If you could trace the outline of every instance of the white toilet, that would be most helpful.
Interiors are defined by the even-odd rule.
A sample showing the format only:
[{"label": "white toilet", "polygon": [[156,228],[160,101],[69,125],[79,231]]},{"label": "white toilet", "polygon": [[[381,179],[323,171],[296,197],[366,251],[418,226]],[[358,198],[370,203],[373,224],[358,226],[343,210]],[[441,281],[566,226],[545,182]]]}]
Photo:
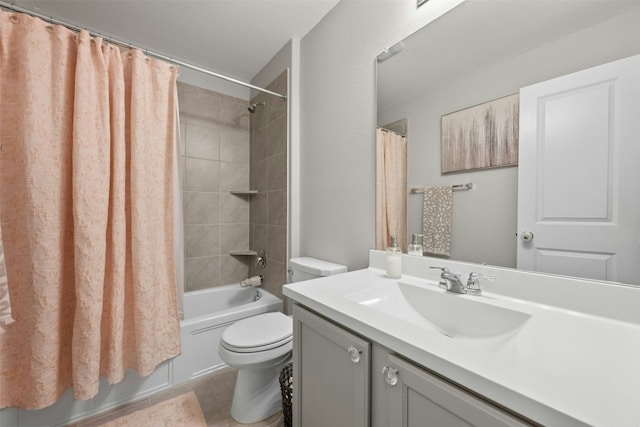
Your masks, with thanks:
[{"label": "white toilet", "polygon": [[[231,415],[238,423],[253,423],[269,417],[282,409],[281,393],[279,383],[280,370],[291,360],[293,326],[291,318],[277,311],[258,315],[238,321],[223,332],[219,347],[219,355],[226,364],[238,369],[236,382],[231,409]],[[346,272],[347,267],[314,258],[305,257],[291,259],[289,265],[292,272],[292,281],[301,281]]]}]

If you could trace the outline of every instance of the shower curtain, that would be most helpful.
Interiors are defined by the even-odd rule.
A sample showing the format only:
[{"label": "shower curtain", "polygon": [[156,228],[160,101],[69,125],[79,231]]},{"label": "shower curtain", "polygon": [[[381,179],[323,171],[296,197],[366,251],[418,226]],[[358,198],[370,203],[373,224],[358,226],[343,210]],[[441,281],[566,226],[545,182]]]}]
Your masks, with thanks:
[{"label": "shower curtain", "polygon": [[121,381],[127,369],[135,369],[142,377],[150,374],[159,363],[180,353],[173,250],[173,175],[175,124],[175,84],[177,68],[148,58],[139,49],[122,51],[85,32],[77,33],[20,13],[0,12],[0,220],[13,321],[0,336],[0,407],[41,408],[53,404],[70,385],[76,399],[88,399],[96,395],[100,375],[112,383]]},{"label": "shower curtain", "polygon": [[406,223],[407,171],[406,163],[407,143],[406,137],[382,128],[376,128],[376,249],[383,250],[390,246],[390,236],[396,236],[398,245],[406,254],[407,250],[407,227]]}]

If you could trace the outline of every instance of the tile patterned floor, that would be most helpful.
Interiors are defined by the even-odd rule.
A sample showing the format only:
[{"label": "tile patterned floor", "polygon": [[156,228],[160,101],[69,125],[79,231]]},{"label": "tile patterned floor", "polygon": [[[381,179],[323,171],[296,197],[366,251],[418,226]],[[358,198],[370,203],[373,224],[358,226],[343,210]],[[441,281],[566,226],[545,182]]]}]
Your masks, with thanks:
[{"label": "tile patterned floor", "polygon": [[267,419],[257,423],[249,424],[239,424],[230,417],[230,407],[237,373],[237,369],[227,368],[208,375],[178,386],[162,391],[150,396],[114,409],[105,414],[101,414],[72,424],[68,427],[95,427],[119,417],[136,411],[193,390],[198,399],[206,421],[209,427],[236,427],[240,426],[263,427],[284,427],[284,421],[282,413],[278,413]]}]

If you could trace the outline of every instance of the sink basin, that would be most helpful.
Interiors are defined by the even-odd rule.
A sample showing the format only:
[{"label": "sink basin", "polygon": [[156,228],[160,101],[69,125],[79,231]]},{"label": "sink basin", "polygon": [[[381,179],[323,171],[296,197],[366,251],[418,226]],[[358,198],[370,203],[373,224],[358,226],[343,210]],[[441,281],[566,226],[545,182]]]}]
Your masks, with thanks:
[{"label": "sink basin", "polygon": [[402,282],[397,282],[392,284],[367,289],[348,295],[347,298],[362,305],[401,319],[437,330],[444,335],[454,338],[490,338],[512,333],[522,327],[532,315],[527,313],[492,304],[483,296],[470,296],[452,293],[431,285],[419,286]]}]

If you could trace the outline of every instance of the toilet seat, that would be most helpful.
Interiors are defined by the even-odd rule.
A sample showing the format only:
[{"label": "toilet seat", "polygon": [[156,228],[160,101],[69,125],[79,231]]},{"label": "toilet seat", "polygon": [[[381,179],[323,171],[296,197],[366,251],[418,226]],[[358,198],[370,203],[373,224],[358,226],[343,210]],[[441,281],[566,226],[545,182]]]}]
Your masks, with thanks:
[{"label": "toilet seat", "polygon": [[224,331],[222,336],[221,345],[226,349],[233,352],[242,353],[252,353],[265,351],[286,345],[292,341],[292,322],[291,318],[279,312],[272,312],[259,315],[244,319],[235,323]]}]

